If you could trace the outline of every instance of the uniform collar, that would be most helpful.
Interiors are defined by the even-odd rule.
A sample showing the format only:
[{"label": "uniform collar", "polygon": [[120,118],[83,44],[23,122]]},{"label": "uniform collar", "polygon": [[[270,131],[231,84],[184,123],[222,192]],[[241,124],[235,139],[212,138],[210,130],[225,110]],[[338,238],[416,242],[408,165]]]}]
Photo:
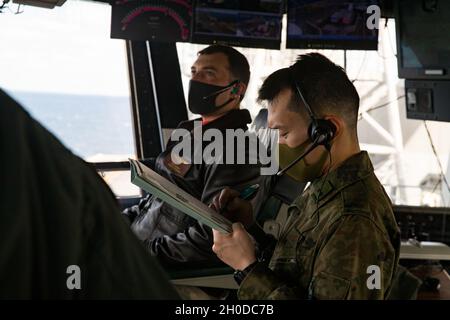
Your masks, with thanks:
[{"label": "uniform collar", "polygon": [[[324,204],[336,194],[347,187],[373,174],[374,170],[368,154],[365,150],[352,156],[346,160],[337,168],[329,173],[328,176],[326,174],[322,177],[313,181],[303,194],[296,199],[292,205],[302,211],[302,203],[308,198],[317,203],[318,208]],[[311,210],[307,213],[310,217],[314,214],[315,210]]]}]

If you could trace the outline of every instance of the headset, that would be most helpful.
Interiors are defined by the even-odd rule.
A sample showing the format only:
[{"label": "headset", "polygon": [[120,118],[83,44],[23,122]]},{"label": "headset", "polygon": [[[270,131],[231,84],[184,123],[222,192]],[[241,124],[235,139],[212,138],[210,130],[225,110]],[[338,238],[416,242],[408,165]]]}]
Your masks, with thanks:
[{"label": "headset", "polygon": [[305,106],[307,110],[309,116],[311,120],[308,130],[308,135],[311,141],[316,145],[321,145],[325,146],[329,151],[331,147],[331,142],[336,132],[336,128],[334,124],[329,120],[325,119],[317,119],[311,107],[305,98],[302,92],[298,83],[295,78],[293,70],[293,66],[289,67],[292,81],[295,87],[296,92]]},{"label": "headset", "polygon": [[299,85],[294,76],[293,66],[289,67],[291,79],[295,87],[296,92],[305,106],[309,115],[311,122],[308,128],[308,135],[311,142],[310,146],[305,150],[303,154],[296,159],[283,169],[280,169],[275,175],[279,177],[285,173],[293,167],[297,163],[305,157],[318,146],[323,145],[331,156],[330,149],[331,151],[331,142],[335,135],[336,131],[336,127],[330,120],[324,119],[317,119],[311,107],[305,98],[301,90]]}]

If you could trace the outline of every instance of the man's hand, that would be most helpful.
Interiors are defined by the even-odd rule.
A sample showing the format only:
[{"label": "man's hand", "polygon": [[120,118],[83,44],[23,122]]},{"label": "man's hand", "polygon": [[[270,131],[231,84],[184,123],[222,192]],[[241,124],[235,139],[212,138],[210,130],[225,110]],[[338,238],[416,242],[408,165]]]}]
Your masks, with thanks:
[{"label": "man's hand", "polygon": [[246,227],[251,226],[254,222],[253,214],[253,210],[252,206],[250,202],[239,198],[240,193],[236,191],[229,188],[224,188],[221,192],[214,197],[210,205],[212,208],[218,212],[222,212],[224,216],[233,222],[240,222]]},{"label": "man's hand", "polygon": [[236,270],[243,270],[252,263],[256,261],[255,248],[254,242],[250,235],[247,233],[242,224],[238,223],[233,223],[233,232],[230,234],[225,234],[213,229],[214,243],[212,249],[222,261]]}]

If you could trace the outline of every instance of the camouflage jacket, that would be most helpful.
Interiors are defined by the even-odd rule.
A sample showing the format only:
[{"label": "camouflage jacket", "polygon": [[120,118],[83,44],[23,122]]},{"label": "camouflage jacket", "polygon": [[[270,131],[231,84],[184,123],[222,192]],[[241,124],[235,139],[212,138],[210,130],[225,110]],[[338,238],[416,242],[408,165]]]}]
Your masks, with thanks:
[{"label": "camouflage jacket", "polygon": [[[390,201],[382,186],[374,174],[373,167],[367,153],[363,151],[347,160],[335,170],[331,171],[328,176],[317,179],[296,199],[289,209],[289,217],[268,266],[262,262],[257,264],[242,282],[238,293],[239,299],[296,299],[300,298],[321,299],[386,299],[398,264],[400,245],[400,233],[394,217]],[[371,266],[376,266],[380,268],[374,271]]]}]

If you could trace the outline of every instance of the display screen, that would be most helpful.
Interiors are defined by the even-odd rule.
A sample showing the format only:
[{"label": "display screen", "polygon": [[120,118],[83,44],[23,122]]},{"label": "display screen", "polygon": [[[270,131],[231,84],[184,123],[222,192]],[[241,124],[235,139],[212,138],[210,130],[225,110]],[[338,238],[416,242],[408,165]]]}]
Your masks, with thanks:
[{"label": "display screen", "polygon": [[400,74],[408,78],[423,77],[436,75],[446,76],[450,68],[450,1],[433,1],[411,0],[405,1],[401,0],[399,4],[398,16],[397,20],[399,52],[399,60]]},{"label": "display screen", "polygon": [[279,49],[281,41],[281,34],[283,6],[283,0],[198,0],[195,4],[192,42],[209,44],[216,43],[246,47],[255,47],[271,49]]},{"label": "display screen", "polygon": [[188,0],[117,0],[112,5],[111,37],[120,39],[163,42],[185,42],[190,40],[190,36],[192,12],[192,1]]},{"label": "display screen", "polygon": [[372,13],[367,13],[367,8],[372,5],[378,5],[378,0],[357,0],[353,1],[339,0],[288,0],[288,5],[287,48],[296,48],[334,49],[363,50],[377,50],[378,40],[378,26],[370,30],[367,26],[367,22]]}]

